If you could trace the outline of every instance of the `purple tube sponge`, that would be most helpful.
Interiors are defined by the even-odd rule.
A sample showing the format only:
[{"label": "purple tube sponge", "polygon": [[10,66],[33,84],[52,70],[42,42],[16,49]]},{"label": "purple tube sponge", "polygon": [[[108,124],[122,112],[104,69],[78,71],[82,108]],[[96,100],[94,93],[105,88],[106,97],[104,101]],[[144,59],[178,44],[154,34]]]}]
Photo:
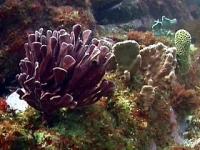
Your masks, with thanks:
[{"label": "purple tube sponge", "polygon": [[73,109],[79,107],[86,106],[94,103],[104,96],[109,96],[114,90],[114,84],[111,82],[103,79],[107,66],[114,55],[109,50],[106,46],[104,46],[96,39],[91,37],[92,32],[89,30],[82,31],[81,26],[78,24],[73,26],[73,31],[69,34],[63,29],[56,31],[47,31],[46,35],[43,35],[43,28],[33,34],[28,34],[28,43],[25,44],[26,57],[21,60],[20,64],[21,73],[17,77],[20,84],[23,89],[18,89],[17,92],[20,96],[20,98],[24,100],[32,107],[42,112],[44,119],[48,121],[53,112],[63,107]]}]

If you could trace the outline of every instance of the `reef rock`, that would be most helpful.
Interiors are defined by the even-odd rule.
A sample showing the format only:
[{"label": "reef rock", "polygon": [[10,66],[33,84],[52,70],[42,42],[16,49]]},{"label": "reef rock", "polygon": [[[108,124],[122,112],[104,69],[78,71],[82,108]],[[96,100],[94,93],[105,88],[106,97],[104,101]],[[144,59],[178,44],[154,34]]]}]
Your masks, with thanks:
[{"label": "reef rock", "polygon": [[129,0],[117,1],[117,0],[114,2],[109,4],[109,7],[103,7],[99,8],[93,7],[94,10],[94,14],[98,22],[102,24],[118,23],[127,22],[134,20],[139,20],[135,22],[131,22],[138,26],[138,25],[148,27],[149,23],[150,23],[154,20],[159,18],[164,15],[170,18],[177,18],[178,21],[182,22],[186,20],[191,20],[199,18],[199,8],[194,8],[194,4],[181,0],[182,1],[166,0],[141,0],[143,1],[135,0]]}]

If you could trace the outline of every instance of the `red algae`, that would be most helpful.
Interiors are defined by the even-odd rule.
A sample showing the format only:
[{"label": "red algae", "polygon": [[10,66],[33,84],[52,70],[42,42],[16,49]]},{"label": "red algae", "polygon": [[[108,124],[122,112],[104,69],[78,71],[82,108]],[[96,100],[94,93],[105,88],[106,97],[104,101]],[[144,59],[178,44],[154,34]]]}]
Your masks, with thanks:
[{"label": "red algae", "polygon": [[6,112],[8,108],[8,105],[5,99],[1,98],[0,99],[0,112],[3,111],[1,112]]}]

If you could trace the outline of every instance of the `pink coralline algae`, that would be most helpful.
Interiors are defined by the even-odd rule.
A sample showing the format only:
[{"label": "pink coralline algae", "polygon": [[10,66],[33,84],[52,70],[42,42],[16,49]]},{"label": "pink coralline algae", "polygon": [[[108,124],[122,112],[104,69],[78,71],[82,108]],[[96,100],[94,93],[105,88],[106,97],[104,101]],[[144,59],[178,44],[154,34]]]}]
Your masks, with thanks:
[{"label": "pink coralline algae", "polygon": [[114,90],[114,84],[111,82],[103,79],[107,67],[110,61],[114,56],[107,47],[102,45],[96,38],[92,38],[92,34],[91,30],[82,31],[81,26],[78,24],[73,26],[73,31],[69,34],[63,29],[56,31],[47,30],[46,35],[43,35],[43,28],[33,34],[28,34],[28,43],[25,44],[26,57],[21,60],[20,64],[21,73],[16,76],[22,88],[17,90],[17,92],[20,96],[20,98],[26,101],[31,106],[41,112],[44,120],[47,121],[50,119],[53,112],[63,107],[71,109],[89,105],[94,103],[102,97],[110,96]]}]

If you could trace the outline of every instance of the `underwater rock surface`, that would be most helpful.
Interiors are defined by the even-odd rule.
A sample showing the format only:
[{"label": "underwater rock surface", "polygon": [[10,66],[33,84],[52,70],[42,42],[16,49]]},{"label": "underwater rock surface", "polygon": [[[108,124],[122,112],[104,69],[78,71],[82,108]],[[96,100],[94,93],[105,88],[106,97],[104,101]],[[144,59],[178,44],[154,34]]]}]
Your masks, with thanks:
[{"label": "underwater rock surface", "polygon": [[[193,9],[192,5],[195,5],[189,2],[187,3],[184,1],[164,0],[134,0],[124,0],[117,3],[112,3],[109,8],[95,9],[94,7],[94,15],[98,22],[98,23],[102,24],[106,24],[119,23],[129,22],[132,20],[137,20],[135,19],[143,20],[144,24],[140,26],[143,27],[148,28],[148,26],[143,26],[146,25],[150,22],[155,19],[161,18],[162,15],[166,16],[170,18],[177,18],[180,22],[184,22],[186,20],[191,20],[199,18],[200,16],[199,12],[200,10],[199,8]],[[190,7],[187,6],[192,6]]]}]

